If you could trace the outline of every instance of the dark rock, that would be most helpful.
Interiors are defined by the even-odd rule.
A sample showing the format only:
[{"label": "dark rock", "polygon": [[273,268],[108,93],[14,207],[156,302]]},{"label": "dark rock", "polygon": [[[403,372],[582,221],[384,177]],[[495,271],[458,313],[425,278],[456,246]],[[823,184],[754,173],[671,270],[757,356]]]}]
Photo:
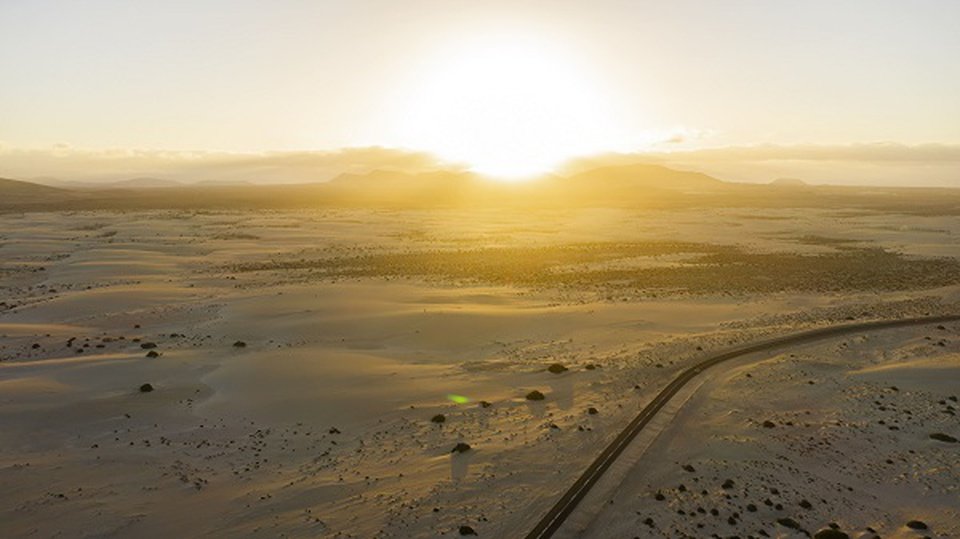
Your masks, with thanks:
[{"label": "dark rock", "polygon": [[328,432],[331,434],[340,434],[341,432],[340,430],[335,427],[331,427]]},{"label": "dark rock", "polygon": [[694,471],[695,473],[695,468],[691,465],[687,464],[682,467],[685,471],[693,473]]},{"label": "dark rock", "polygon": [[925,522],[917,520],[912,520],[908,522],[907,521],[906,526],[915,530],[927,530],[928,526]]},{"label": "dark rock", "polygon": [[763,422],[762,426],[765,428],[774,428],[776,424],[769,420],[767,420]]},{"label": "dark rock", "polygon": [[469,444],[462,442],[458,442],[455,446],[451,451],[451,453],[463,453],[467,451],[471,450],[471,446]]},{"label": "dark rock", "polygon": [[233,343],[234,348],[235,347],[240,348],[246,347],[248,345],[243,341],[237,341]]},{"label": "dark rock", "polygon": [[447,420],[444,414],[437,414],[431,418],[431,421],[435,423],[443,423]]},{"label": "dark rock", "polygon": [[568,370],[565,366],[559,363],[555,363],[550,365],[547,369],[550,373],[559,374],[565,372]]},{"label": "dark rock", "polygon": [[481,400],[479,403],[482,408],[487,408],[491,406],[492,404],[491,402]]},{"label": "dark rock", "polygon": [[154,388],[151,384],[147,383],[140,385],[139,391],[142,392],[151,392],[155,389]]},{"label": "dark rock", "polygon": [[160,354],[156,351],[154,350],[150,350],[146,355],[147,358],[154,358],[159,357]]},{"label": "dark rock", "polygon": [[598,414],[598,412],[597,408],[593,407],[589,407],[587,411],[589,415],[594,415]]},{"label": "dark rock", "polygon": [[955,443],[958,441],[955,437],[948,435],[944,433],[934,433],[929,436],[932,439],[948,443]]},{"label": "dark rock", "polygon": [[472,535],[475,536],[479,534],[475,531],[472,527],[465,525],[459,526],[459,535],[464,536]]},{"label": "dark rock", "polygon": [[654,497],[655,500],[659,501],[663,501],[665,500],[665,496],[660,492],[657,492]]},{"label": "dark rock", "polygon": [[537,390],[533,390],[526,395],[526,400],[539,401],[544,400],[545,398],[544,394]]},{"label": "dark rock", "polygon": [[727,490],[732,489],[734,485],[734,481],[730,479],[728,479],[724,481],[724,482],[721,486],[722,488]]},{"label": "dark rock", "polygon": [[585,367],[586,370],[595,370],[597,367],[597,365],[590,363],[592,364],[587,364]]},{"label": "dark rock", "polygon": [[777,519],[777,523],[783,526],[791,529],[800,530],[801,528],[800,524],[796,521],[791,518],[785,517]]},{"label": "dark rock", "polygon": [[809,501],[804,499],[800,503],[799,501],[799,506],[805,509],[811,509],[812,505]]},{"label": "dark rock", "polygon": [[141,343],[140,346],[143,349],[152,349],[157,347],[157,344],[152,342],[144,342],[146,343]]}]

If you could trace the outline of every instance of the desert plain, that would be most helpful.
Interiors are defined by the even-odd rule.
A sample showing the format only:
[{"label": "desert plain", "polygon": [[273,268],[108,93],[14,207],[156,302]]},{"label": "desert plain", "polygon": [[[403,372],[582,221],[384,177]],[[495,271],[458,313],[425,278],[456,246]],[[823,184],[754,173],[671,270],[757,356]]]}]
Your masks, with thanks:
[{"label": "desert plain", "polygon": [[[914,206],[906,189],[881,205],[789,203],[696,203],[656,207],[519,207],[73,208],[5,208],[0,223],[0,537],[522,537],[630,419],[680,371],[713,351],[791,332],[852,322],[960,313],[960,206]],[[852,537],[960,537],[960,322],[859,333],[746,357],[708,373],[662,413],[636,463],[622,469],[608,493],[583,505],[567,533],[587,537],[806,537],[833,526]]]}]

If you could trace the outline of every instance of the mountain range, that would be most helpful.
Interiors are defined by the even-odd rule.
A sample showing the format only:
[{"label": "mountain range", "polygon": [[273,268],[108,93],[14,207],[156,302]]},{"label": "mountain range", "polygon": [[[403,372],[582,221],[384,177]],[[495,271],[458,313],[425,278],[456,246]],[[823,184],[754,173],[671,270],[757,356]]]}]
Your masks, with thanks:
[{"label": "mountain range", "polygon": [[[652,208],[709,205],[739,206],[750,205],[830,204],[832,200],[855,197],[863,203],[864,196],[872,196],[873,204],[891,204],[890,194],[898,192],[897,188],[809,186],[797,180],[775,181],[770,184],[743,184],[726,182],[702,173],[679,170],[653,164],[628,164],[595,168],[566,176],[549,175],[517,183],[499,182],[468,172],[447,170],[416,172],[379,169],[363,173],[344,173],[329,181],[319,183],[267,185],[210,183],[189,184],[156,178],[136,178],[95,186],[59,187],[9,179],[0,179],[0,210],[177,209],[219,208],[228,209],[351,207],[426,208],[435,207],[570,207],[575,206]],[[917,191],[930,192],[930,204],[957,208],[959,190],[929,188]]]}]

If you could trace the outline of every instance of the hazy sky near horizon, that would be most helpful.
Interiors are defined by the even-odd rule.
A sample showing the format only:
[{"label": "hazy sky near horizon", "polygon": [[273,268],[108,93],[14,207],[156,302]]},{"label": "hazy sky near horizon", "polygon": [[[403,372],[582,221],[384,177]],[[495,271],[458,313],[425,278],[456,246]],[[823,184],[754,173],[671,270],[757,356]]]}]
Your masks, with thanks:
[{"label": "hazy sky near horizon", "polygon": [[61,143],[88,149],[121,148],[252,152],[306,150],[375,145],[423,150],[495,171],[520,172],[544,167],[560,159],[593,152],[680,149],[752,144],[960,143],[960,2],[863,0],[827,1],[536,1],[380,0],[302,1],[197,0],[165,2],[6,0],[0,3],[0,145],[17,148],[47,148]]}]

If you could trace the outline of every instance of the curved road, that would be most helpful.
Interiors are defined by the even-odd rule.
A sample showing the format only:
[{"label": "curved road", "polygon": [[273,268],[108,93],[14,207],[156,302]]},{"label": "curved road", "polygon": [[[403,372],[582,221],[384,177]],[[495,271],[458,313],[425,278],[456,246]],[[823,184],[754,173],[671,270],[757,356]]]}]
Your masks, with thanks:
[{"label": "curved road", "polygon": [[851,333],[908,326],[960,321],[960,315],[945,315],[839,325],[800,332],[734,348],[711,356],[684,370],[650,402],[622,432],[611,442],[527,535],[527,539],[549,538],[558,530],[577,505],[628,445],[670,399],[691,380],[705,370],[720,363],[752,353],[771,350],[787,345],[795,345]]}]

